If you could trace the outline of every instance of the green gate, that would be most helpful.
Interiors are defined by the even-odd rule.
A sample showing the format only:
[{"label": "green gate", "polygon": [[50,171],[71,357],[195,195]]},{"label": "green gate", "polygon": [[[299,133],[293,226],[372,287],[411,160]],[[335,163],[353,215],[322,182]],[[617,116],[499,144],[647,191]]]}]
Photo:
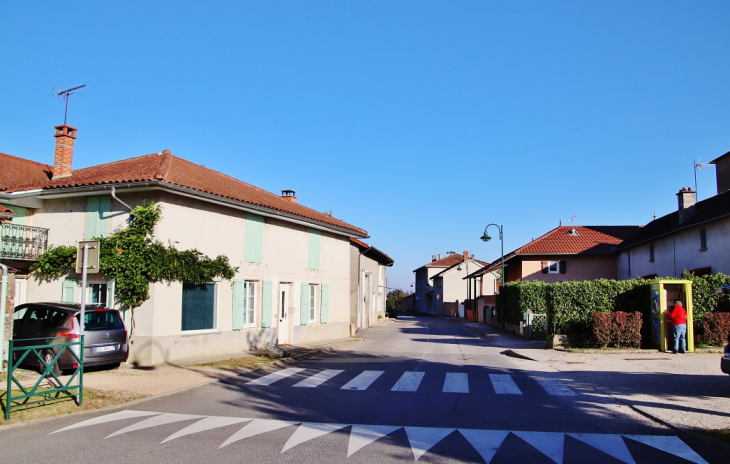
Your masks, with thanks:
[{"label": "green gate", "polygon": [[[46,344],[40,344],[42,340],[47,343],[48,338],[29,339],[20,341],[9,340],[7,381],[5,419],[9,421],[12,410],[29,405],[71,397],[75,398],[77,405],[82,407],[83,395],[83,335],[77,342]],[[40,376],[32,387],[23,386],[19,379],[15,378],[15,371],[20,368],[21,364],[28,364],[34,358],[38,360],[38,365],[42,367]],[[79,365],[65,383],[54,373],[54,369],[61,355],[66,351],[70,353]],[[41,388],[41,382],[47,378],[55,380],[56,388]],[[55,355],[51,362],[46,362],[41,353],[51,350]],[[19,394],[13,396],[13,385],[17,386]],[[22,342],[23,346],[15,346],[17,342]],[[35,397],[41,398],[31,401],[29,400]]]}]

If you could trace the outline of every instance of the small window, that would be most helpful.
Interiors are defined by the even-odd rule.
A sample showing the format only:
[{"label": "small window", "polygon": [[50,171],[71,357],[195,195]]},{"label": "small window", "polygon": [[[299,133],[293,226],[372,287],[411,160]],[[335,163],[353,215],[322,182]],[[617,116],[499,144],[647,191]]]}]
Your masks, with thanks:
[{"label": "small window", "polygon": [[548,265],[547,270],[548,268],[548,273],[558,273],[560,272],[559,261],[548,261]]},{"label": "small window", "polygon": [[707,236],[706,229],[701,229],[700,232],[700,251],[706,251],[707,249]]},{"label": "small window", "polygon": [[655,261],[654,246],[655,245],[651,244],[649,246],[649,260],[650,262],[654,262]]},{"label": "small window", "polygon": [[103,306],[107,306],[107,290],[108,288],[106,283],[91,283],[87,285],[87,298],[86,300],[87,304],[91,304]]},{"label": "small window", "polygon": [[183,283],[182,296],[182,322],[181,327],[182,331],[211,329],[215,328],[215,285],[211,283],[197,285],[188,283]]},{"label": "small window", "polygon": [[315,319],[316,297],[316,292],[317,286],[310,284],[309,287],[309,321],[313,323]]},{"label": "small window", "polygon": [[245,326],[255,326],[255,314],[256,300],[255,281],[245,281],[244,286],[244,304]]}]

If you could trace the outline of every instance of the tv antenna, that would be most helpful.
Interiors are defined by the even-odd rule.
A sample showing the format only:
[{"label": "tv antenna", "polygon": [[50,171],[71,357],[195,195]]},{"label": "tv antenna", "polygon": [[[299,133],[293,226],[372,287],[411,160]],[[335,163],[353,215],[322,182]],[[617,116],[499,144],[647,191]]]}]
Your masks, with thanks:
[{"label": "tv antenna", "polygon": [[57,91],[54,89],[53,93],[56,97],[61,98],[65,98],[65,108],[64,121],[64,125],[66,125],[68,108],[68,102],[69,96],[75,93],[76,91],[86,87],[86,84],[80,84],[78,85],[61,90]]},{"label": "tv antenna", "polygon": [[700,172],[702,167],[708,167],[708,164],[705,164],[701,163],[701,157],[698,161],[694,161],[694,171],[695,191],[696,196],[697,194],[697,172]]}]

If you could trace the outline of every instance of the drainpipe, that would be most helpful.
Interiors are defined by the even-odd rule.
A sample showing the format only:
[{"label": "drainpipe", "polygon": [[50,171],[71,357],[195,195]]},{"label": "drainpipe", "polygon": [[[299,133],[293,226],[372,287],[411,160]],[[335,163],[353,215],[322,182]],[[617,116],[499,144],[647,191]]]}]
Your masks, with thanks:
[{"label": "drainpipe", "polygon": [[0,373],[3,373],[3,364],[5,357],[5,330],[7,289],[8,281],[8,269],[6,265],[0,264],[2,271],[2,281],[0,291]]},{"label": "drainpipe", "polygon": [[113,185],[111,188],[111,194],[112,198],[113,198],[124,206],[131,212],[134,210],[132,208],[117,197],[115,192],[115,188]]}]

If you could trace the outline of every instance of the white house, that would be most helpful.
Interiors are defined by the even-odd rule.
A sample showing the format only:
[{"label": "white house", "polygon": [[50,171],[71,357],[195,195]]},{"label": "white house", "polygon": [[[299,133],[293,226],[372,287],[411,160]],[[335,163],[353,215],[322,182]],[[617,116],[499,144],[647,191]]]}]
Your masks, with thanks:
[{"label": "white house", "polygon": [[350,281],[351,323],[354,328],[358,329],[370,327],[378,318],[382,318],[385,314],[387,290],[387,267],[392,267],[394,260],[380,250],[357,239],[352,238],[351,243],[351,272]]},{"label": "white house", "polygon": [[620,253],[617,266],[618,279],[630,279],[638,277],[649,277],[681,276],[684,271],[689,271],[697,275],[720,273],[730,274],[730,189],[730,151],[712,162],[716,167],[718,194],[700,202],[696,202],[696,192],[689,188],[683,188],[677,193],[678,201],[678,209],[649,223],[616,248]]},{"label": "white house", "polygon": [[101,275],[94,276],[85,290],[80,288],[77,274],[49,283],[36,280],[28,271],[34,252],[28,244],[30,234],[40,231],[48,245],[74,245],[80,240],[109,235],[116,228],[125,226],[132,207],[153,202],[162,206],[162,219],[155,227],[155,238],[165,243],[172,241],[179,250],[194,248],[211,257],[226,255],[238,272],[233,281],[214,281],[200,286],[181,282],[150,284],[150,299],[134,310],[122,308],[131,338],[132,360],[144,365],[202,357],[234,354],[262,347],[267,341],[296,344],[348,337],[351,332],[351,239],[367,238],[367,231],[299,204],[293,191],[284,190],[280,196],[173,155],[168,151],[80,169],[72,168],[75,127],[56,126],[56,148],[53,166],[0,153],[0,205],[13,211],[2,224],[5,237],[7,223],[28,240],[13,242],[14,249],[0,249],[3,262],[18,270],[17,276],[20,301],[79,301],[85,295],[88,301],[114,305],[114,283]]}]

